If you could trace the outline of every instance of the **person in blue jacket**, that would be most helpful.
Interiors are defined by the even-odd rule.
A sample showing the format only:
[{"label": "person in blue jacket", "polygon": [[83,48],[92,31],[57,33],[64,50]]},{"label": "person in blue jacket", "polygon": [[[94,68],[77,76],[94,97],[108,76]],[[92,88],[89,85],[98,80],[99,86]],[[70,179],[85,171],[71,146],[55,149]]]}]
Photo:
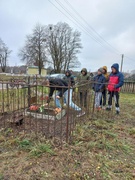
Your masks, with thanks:
[{"label": "person in blue jacket", "polygon": [[95,76],[93,80],[94,82],[92,87],[95,92],[95,107],[98,111],[99,110],[101,109],[100,102],[102,97],[102,93],[105,88],[105,84],[106,80],[103,74],[102,75],[103,71],[103,68],[99,68],[98,70],[98,74]]},{"label": "person in blue jacket", "polygon": [[119,71],[119,64],[115,63],[111,66],[112,73],[111,71],[111,74],[109,76],[109,81],[107,89],[108,89],[108,108],[107,106],[106,110],[111,110],[112,106],[112,98],[114,97],[116,112],[116,114],[119,114],[120,113],[119,102],[119,95],[120,87],[122,87],[124,83],[124,77],[122,73],[120,72]]}]

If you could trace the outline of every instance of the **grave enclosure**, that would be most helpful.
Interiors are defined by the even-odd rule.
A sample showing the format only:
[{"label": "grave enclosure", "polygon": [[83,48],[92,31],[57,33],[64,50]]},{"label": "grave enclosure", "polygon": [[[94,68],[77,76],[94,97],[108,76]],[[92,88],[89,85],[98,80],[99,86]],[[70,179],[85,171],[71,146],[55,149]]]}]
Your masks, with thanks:
[{"label": "grave enclosure", "polygon": [[[91,87],[92,82],[84,83],[85,86],[88,86],[87,103],[87,107],[84,107],[84,103],[80,105],[78,86],[75,86],[73,90],[73,102],[82,108],[86,113],[85,115],[79,118],[77,116],[77,112],[69,107],[69,101],[66,107],[63,106],[63,110],[59,113],[55,114],[55,104],[52,99],[49,106],[44,108],[42,112],[35,110],[31,110],[28,108],[32,105],[42,107],[46,102],[46,98],[50,90],[42,84],[45,78],[38,78],[34,84],[32,80],[29,76],[28,78],[22,81],[17,81],[13,78],[12,83],[8,80],[0,80],[0,121],[0,125],[1,129],[6,129],[11,128],[15,136],[19,133],[23,132],[30,133],[35,133],[36,135],[41,134],[48,138],[59,138],[61,143],[64,141],[69,142],[75,129],[77,123],[84,122],[84,121],[98,118],[100,116],[106,119],[113,119],[113,111],[109,112],[104,111],[100,112],[95,111],[94,106],[94,93]],[[61,104],[64,104],[62,97],[61,99]],[[124,92],[124,87],[123,90]],[[127,86],[126,87],[127,90]]]}]

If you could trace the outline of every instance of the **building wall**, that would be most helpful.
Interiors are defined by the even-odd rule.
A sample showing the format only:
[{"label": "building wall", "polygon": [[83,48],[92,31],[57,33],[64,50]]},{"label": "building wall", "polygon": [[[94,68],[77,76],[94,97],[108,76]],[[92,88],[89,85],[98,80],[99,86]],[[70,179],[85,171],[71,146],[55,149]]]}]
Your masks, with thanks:
[{"label": "building wall", "polygon": [[[38,75],[39,74],[38,67],[28,67],[27,72],[28,75]],[[43,68],[42,67],[41,74],[42,75],[44,76],[47,75],[47,70]]]},{"label": "building wall", "polygon": [[47,74],[47,70],[46,69],[42,69],[41,71],[41,75],[46,76]]},{"label": "building wall", "polygon": [[38,70],[39,69],[35,68],[28,67],[27,74],[30,75],[37,75],[38,74]]}]

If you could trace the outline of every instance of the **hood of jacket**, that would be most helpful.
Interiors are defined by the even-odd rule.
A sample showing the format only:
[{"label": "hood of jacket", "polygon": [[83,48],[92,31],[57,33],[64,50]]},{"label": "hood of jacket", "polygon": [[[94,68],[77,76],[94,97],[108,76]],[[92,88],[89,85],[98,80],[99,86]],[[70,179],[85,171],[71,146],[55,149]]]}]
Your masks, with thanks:
[{"label": "hood of jacket", "polygon": [[65,73],[66,77],[67,75],[66,73],[70,74],[68,76],[71,76],[72,75],[70,70],[67,70]]},{"label": "hood of jacket", "polygon": [[111,68],[115,68],[118,74],[119,70],[119,64],[115,63],[111,66]]},{"label": "hood of jacket", "polygon": [[103,68],[107,73],[107,66],[103,66]]},{"label": "hood of jacket", "polygon": [[87,72],[87,70],[88,69],[84,68],[81,70],[81,74],[83,70],[84,71],[86,76]]}]

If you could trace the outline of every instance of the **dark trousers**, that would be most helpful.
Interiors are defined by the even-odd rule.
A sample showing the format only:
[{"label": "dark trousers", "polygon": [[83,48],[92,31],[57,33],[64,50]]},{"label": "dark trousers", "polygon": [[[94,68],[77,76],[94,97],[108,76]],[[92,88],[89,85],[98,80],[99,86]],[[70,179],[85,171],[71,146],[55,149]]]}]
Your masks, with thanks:
[{"label": "dark trousers", "polygon": [[112,104],[112,98],[114,98],[115,102],[115,107],[118,108],[119,108],[119,92],[117,91],[111,91],[113,92],[109,91],[108,94],[108,105],[111,106]]},{"label": "dark trousers", "polygon": [[84,92],[80,92],[80,105],[86,107],[87,107],[87,91],[82,91]]},{"label": "dark trousers", "polygon": [[107,92],[106,88],[102,93],[102,97],[100,103],[101,107],[102,105],[105,106],[106,104],[106,100]]}]

